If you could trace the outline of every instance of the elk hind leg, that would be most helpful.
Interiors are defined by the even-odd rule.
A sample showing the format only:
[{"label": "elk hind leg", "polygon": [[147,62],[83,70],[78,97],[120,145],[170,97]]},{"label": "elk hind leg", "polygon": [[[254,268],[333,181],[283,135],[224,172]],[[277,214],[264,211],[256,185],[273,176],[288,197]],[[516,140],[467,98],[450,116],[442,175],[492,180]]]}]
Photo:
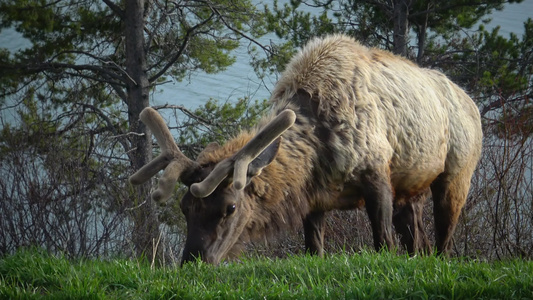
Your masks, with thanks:
[{"label": "elk hind leg", "polygon": [[470,176],[466,176],[465,173],[472,174],[465,169],[455,177],[449,176],[443,172],[431,185],[431,189],[433,197],[434,205],[435,234],[437,253],[446,255],[451,249],[453,243],[452,238],[462,209],[465,203],[470,185]]}]

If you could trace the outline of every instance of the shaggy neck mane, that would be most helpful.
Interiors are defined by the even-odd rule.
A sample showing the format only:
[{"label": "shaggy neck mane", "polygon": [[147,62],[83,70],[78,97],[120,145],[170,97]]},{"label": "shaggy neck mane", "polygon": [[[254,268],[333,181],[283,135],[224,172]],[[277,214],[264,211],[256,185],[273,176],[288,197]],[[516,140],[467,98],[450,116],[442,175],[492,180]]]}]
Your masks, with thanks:
[{"label": "shaggy neck mane", "polygon": [[295,151],[291,140],[296,128],[290,128],[282,137],[281,145],[278,154],[274,160],[269,166],[265,168],[259,176],[254,177],[249,185],[245,190],[248,199],[251,199],[251,205],[256,217],[250,221],[247,228],[251,238],[259,237],[263,235],[270,236],[301,226],[302,217],[306,215],[310,210],[306,193],[310,179],[313,156],[301,152]]},{"label": "shaggy neck mane", "polygon": [[[279,151],[273,162],[264,169],[259,176],[255,176],[244,190],[246,203],[254,213],[246,225],[246,233],[242,236],[244,240],[269,237],[301,226],[302,217],[309,213],[310,209],[309,204],[306,200],[309,196],[309,179],[312,175],[313,162],[316,161],[316,147],[302,143],[302,135],[309,135],[312,129],[305,129],[302,125],[302,116],[295,110],[297,117],[296,123],[283,134]],[[276,116],[278,112],[285,108],[273,109],[271,114],[264,117],[254,129],[242,132],[237,136],[219,148],[205,155],[199,163],[203,165],[215,164],[235,153],[254,137],[258,130]]]}]

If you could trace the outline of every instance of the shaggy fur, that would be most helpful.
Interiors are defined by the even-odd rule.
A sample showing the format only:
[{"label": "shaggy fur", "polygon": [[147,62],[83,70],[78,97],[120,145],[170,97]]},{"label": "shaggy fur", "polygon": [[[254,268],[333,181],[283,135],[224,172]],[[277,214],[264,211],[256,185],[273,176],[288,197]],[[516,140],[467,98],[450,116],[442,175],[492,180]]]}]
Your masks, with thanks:
[{"label": "shaggy fur", "polygon": [[[231,191],[231,178],[224,181],[211,196],[199,200],[187,193],[182,202],[182,208],[187,218],[189,232],[184,257],[185,262],[197,254],[211,263],[218,263],[236,243],[293,228],[304,222],[307,250],[322,255],[323,233],[323,212],[335,209],[351,209],[366,206],[373,229],[376,248],[392,245],[392,221],[402,236],[402,241],[411,252],[422,249],[428,250],[427,240],[421,224],[421,207],[430,189],[434,197],[437,251],[442,252],[449,250],[452,235],[469,189],[470,180],[480,155],[482,139],[480,116],[477,108],[465,92],[437,71],[420,68],[405,59],[380,50],[367,48],[343,34],[313,39],[291,60],[273,92],[271,112],[261,120],[257,128],[243,133],[221,147],[211,147],[200,155],[198,162],[202,167],[187,182],[200,182],[217,163],[241,149],[258,130],[284,109],[292,109],[297,115],[296,123],[283,134],[280,149],[272,162],[257,176],[249,178],[249,183],[242,192]],[[234,214],[223,213],[227,206],[237,206]],[[212,242],[197,242],[199,238]]]}]

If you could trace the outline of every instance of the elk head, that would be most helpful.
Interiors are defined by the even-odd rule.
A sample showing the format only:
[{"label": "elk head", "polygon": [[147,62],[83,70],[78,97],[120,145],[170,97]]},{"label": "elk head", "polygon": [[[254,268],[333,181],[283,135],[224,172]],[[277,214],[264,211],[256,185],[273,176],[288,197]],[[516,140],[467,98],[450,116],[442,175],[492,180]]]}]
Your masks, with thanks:
[{"label": "elk head", "polygon": [[187,224],[187,237],[182,259],[182,263],[193,260],[197,257],[208,263],[218,264],[234,246],[243,232],[252,213],[249,202],[245,201],[245,188],[253,176],[258,176],[263,168],[272,162],[280,147],[282,133],[294,124],[296,116],[292,110],[285,110],[265,126],[247,143],[237,152],[219,162],[207,166],[203,166],[187,157],[180,151],[162,118],[154,109],[148,107],[141,112],[140,117],[154,135],[161,149],[161,154],[132,175],[128,180],[133,184],[140,184],[148,180],[161,170],[165,169],[158,182],[158,187],[152,194],[152,198],[157,202],[164,201],[170,197],[175,185],[178,180],[189,186],[189,190],[181,201],[181,208],[186,218]]}]

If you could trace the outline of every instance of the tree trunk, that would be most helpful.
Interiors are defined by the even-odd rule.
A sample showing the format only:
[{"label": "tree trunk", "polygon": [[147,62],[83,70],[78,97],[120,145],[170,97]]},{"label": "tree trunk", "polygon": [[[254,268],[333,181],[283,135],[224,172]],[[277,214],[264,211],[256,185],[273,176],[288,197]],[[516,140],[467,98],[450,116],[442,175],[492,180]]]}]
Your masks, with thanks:
[{"label": "tree trunk", "polygon": [[393,31],[393,52],[403,56],[407,56],[407,45],[409,40],[408,35],[408,27],[409,5],[410,0],[394,0],[393,15],[394,28]]},{"label": "tree trunk", "polygon": [[418,30],[418,46],[417,63],[421,63],[423,58],[425,54],[424,49],[425,51],[426,34],[427,26],[420,26]]},{"label": "tree trunk", "polygon": [[424,54],[426,40],[427,30],[428,21],[429,15],[429,11],[431,7],[429,3],[428,2],[427,11],[424,17],[424,21],[423,24],[418,24],[417,28],[418,46],[417,63],[421,63],[425,53]]},{"label": "tree trunk", "polygon": [[[125,0],[125,38],[127,82],[127,93],[128,119],[131,132],[145,133],[141,136],[132,135],[131,140],[131,146],[134,151],[131,160],[132,168],[136,171],[152,159],[152,144],[150,132],[139,119],[140,112],[149,105],[149,82],[146,70],[146,54],[144,42],[145,6],[145,0]],[[159,238],[159,224],[155,211],[155,207],[150,196],[151,181],[135,187],[131,205],[136,208],[132,211],[134,224],[134,230],[132,238],[137,255],[143,255],[151,259],[153,254],[153,242]]]}]

